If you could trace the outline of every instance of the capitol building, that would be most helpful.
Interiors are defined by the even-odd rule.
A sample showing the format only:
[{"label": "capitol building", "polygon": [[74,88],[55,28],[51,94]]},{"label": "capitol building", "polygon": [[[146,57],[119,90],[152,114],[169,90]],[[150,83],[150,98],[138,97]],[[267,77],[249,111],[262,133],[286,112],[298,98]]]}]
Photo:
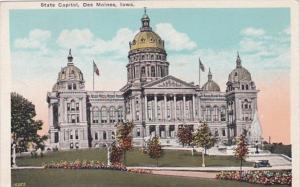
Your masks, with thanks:
[{"label": "capitol building", "polygon": [[206,83],[202,85],[195,85],[179,79],[169,74],[169,68],[171,64],[168,60],[164,40],[151,29],[149,16],[145,13],[142,17],[140,30],[129,43],[127,71],[127,83],[118,91],[89,91],[85,89],[85,82],[83,74],[73,61],[73,57],[70,50],[67,60],[67,64],[58,74],[57,82],[53,86],[52,91],[47,93],[50,146],[60,149],[70,149],[94,147],[100,147],[115,140],[116,134],[116,123],[124,121],[132,121],[135,126],[132,133],[134,145],[138,147],[143,146],[150,137],[159,136],[162,144],[168,146],[178,145],[177,132],[180,127],[187,125],[194,131],[199,127],[200,121],[207,123],[212,133],[216,137],[218,146],[232,144],[237,136],[243,133],[247,134],[249,144],[262,140],[262,132],[257,113],[257,97],[258,91],[249,71],[243,65],[239,54],[232,64],[233,70],[229,73],[225,91],[221,91],[219,86],[213,79],[213,75],[209,69]]}]

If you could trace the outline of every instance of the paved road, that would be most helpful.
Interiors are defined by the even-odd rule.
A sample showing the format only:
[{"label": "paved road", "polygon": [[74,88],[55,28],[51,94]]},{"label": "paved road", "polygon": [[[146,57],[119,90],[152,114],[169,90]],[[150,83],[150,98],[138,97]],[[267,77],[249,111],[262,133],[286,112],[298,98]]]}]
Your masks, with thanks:
[{"label": "paved road", "polygon": [[290,160],[283,156],[279,155],[271,154],[273,155],[258,155],[250,156],[246,159],[247,161],[254,162],[260,160],[269,160],[270,165],[274,167],[277,166],[292,166],[292,162]]},{"label": "paved road", "polygon": [[207,178],[211,179],[216,178],[216,176],[217,172],[208,172],[186,171],[173,171],[159,170],[155,170],[151,172],[153,173],[151,174],[160,175],[177,176],[186,177],[205,178]]}]

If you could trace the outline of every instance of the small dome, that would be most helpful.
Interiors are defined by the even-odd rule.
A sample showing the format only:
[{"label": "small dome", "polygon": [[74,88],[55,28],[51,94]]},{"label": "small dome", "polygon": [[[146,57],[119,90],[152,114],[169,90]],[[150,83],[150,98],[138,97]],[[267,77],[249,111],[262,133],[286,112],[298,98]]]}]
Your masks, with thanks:
[{"label": "small dome", "polygon": [[203,86],[202,89],[206,91],[220,91],[220,88],[218,84],[212,80],[211,81],[207,81]]},{"label": "small dome", "polygon": [[249,81],[253,80],[251,79],[251,75],[249,71],[243,67],[242,68],[241,61],[239,54],[238,52],[236,63],[236,68],[229,74],[228,81],[233,82],[245,81]]},{"label": "small dome", "polygon": [[232,82],[247,81],[251,81],[251,75],[248,70],[242,67],[238,67],[236,68],[229,74],[228,81]]},{"label": "small dome", "polygon": [[202,90],[207,91],[215,91],[219,92],[220,91],[220,87],[219,86],[216,82],[212,80],[212,75],[210,69],[209,70],[208,77],[208,81],[202,86]]},{"label": "small dome", "polygon": [[69,80],[76,81],[80,81],[80,82],[84,81],[83,79],[83,75],[80,69],[78,68],[73,64],[71,64],[69,63],[66,67],[62,68],[58,75],[58,80],[57,78],[58,83],[60,81],[71,81]]},{"label": "small dome", "polygon": [[146,9],[145,8],[145,12],[141,19],[142,25],[141,29],[140,27],[140,32],[136,34],[134,38],[130,43],[130,50],[140,49],[147,48],[159,48],[164,50],[164,42],[160,37],[159,35],[154,32],[150,26],[150,19],[146,13]]},{"label": "small dome", "polygon": [[[61,70],[58,74],[57,82],[55,84],[52,89],[52,91],[55,91],[67,89],[67,85],[71,83],[72,84],[74,85],[74,88],[77,87],[77,90],[80,86],[80,89],[84,87],[81,86],[85,84],[84,83],[83,75],[80,69],[73,64],[73,57],[70,49],[67,59],[68,59],[68,63],[66,67],[61,68]],[[78,87],[76,86],[75,85],[75,84],[79,86]]]}]

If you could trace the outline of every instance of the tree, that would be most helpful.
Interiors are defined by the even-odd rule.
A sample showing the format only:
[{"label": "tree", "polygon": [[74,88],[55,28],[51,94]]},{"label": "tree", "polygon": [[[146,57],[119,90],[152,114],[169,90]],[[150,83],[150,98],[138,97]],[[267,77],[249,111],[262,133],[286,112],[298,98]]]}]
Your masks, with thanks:
[{"label": "tree", "polygon": [[127,123],[120,122],[117,126],[117,139],[119,147],[122,149],[123,153],[123,161],[125,166],[126,160],[126,152],[132,149],[133,148],[132,141],[132,131],[134,127],[134,124],[131,122],[125,122]]},{"label": "tree", "polygon": [[177,135],[180,143],[181,143],[183,147],[186,145],[190,145],[192,143],[193,137],[191,128],[188,126],[184,126],[180,128],[179,127]]},{"label": "tree", "polygon": [[204,148],[206,155],[206,150],[210,148],[215,145],[216,140],[214,136],[212,134],[207,124],[206,123],[202,123],[200,127],[198,128],[196,133],[193,137],[193,142],[196,146]]},{"label": "tree", "polygon": [[202,123],[200,127],[198,128],[196,133],[193,137],[193,142],[196,146],[201,147],[204,149],[204,154],[202,150],[202,167],[206,167],[205,166],[204,158],[206,154],[206,150],[214,145],[215,141],[216,141],[215,138],[210,131],[210,130],[207,124],[206,123]]},{"label": "tree", "polygon": [[149,158],[156,159],[157,166],[158,168],[158,159],[163,155],[163,151],[161,146],[160,143],[159,138],[157,136],[153,137],[153,138],[149,140],[147,147],[147,154],[151,157]]},{"label": "tree", "polygon": [[242,170],[242,167],[243,161],[247,155],[249,150],[248,151],[248,146],[246,140],[246,136],[243,134],[241,134],[238,140],[238,142],[237,147],[236,147],[234,152],[236,159],[239,159],[241,161],[240,166],[240,170]]},{"label": "tree", "polygon": [[38,130],[42,130],[43,121],[34,119],[36,115],[35,106],[29,101],[21,95],[17,93],[13,92],[12,94],[11,92],[11,131],[13,139],[17,144],[18,146],[17,152],[22,152],[27,151],[28,143],[32,142],[32,143],[36,144],[36,149],[41,148],[42,151],[45,147],[44,142],[49,137],[45,136],[41,136],[37,134]]},{"label": "tree", "polygon": [[113,164],[120,163],[121,161],[121,156],[122,158],[123,151],[120,147],[115,144],[117,143],[112,143],[111,148],[110,162]]}]

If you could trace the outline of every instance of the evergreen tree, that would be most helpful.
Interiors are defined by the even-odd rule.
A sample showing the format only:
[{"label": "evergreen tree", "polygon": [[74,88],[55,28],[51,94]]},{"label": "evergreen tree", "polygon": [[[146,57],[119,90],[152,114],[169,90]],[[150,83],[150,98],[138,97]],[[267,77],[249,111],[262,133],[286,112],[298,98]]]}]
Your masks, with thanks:
[{"label": "evergreen tree", "polygon": [[14,92],[15,93],[11,93],[11,130],[12,136],[14,140],[18,145],[17,153],[18,152],[22,152],[27,151],[28,143],[31,143],[30,142],[35,144],[37,149],[40,148],[43,150],[45,146],[43,141],[47,140],[47,135],[41,136],[37,134],[38,130],[42,130],[43,121],[34,119],[36,115],[35,106],[29,101],[21,95],[18,94]]},{"label": "evergreen tree", "polygon": [[150,157],[150,158],[155,159],[156,159],[157,166],[158,168],[158,159],[163,155],[163,151],[161,146],[160,143],[159,138],[156,136],[154,137],[153,138],[149,140],[147,147],[147,152]]},{"label": "evergreen tree", "polygon": [[238,143],[236,149],[235,147],[235,152],[234,152],[236,159],[239,159],[241,161],[240,166],[240,170],[242,170],[242,165],[244,160],[248,153],[249,152],[248,147],[246,140],[246,136],[243,134],[241,134],[238,140]]},{"label": "evergreen tree", "polygon": [[126,152],[132,149],[133,148],[132,141],[132,131],[134,127],[134,124],[131,122],[125,122],[127,123],[120,122],[117,126],[117,139],[119,147],[122,149],[123,153],[123,161],[125,166],[126,160]]},{"label": "evergreen tree", "polygon": [[177,134],[177,138],[178,136],[179,141],[182,145],[184,147],[186,145],[190,145],[192,143],[193,139],[192,131],[190,127],[186,126],[182,126],[184,127],[179,128]]}]

